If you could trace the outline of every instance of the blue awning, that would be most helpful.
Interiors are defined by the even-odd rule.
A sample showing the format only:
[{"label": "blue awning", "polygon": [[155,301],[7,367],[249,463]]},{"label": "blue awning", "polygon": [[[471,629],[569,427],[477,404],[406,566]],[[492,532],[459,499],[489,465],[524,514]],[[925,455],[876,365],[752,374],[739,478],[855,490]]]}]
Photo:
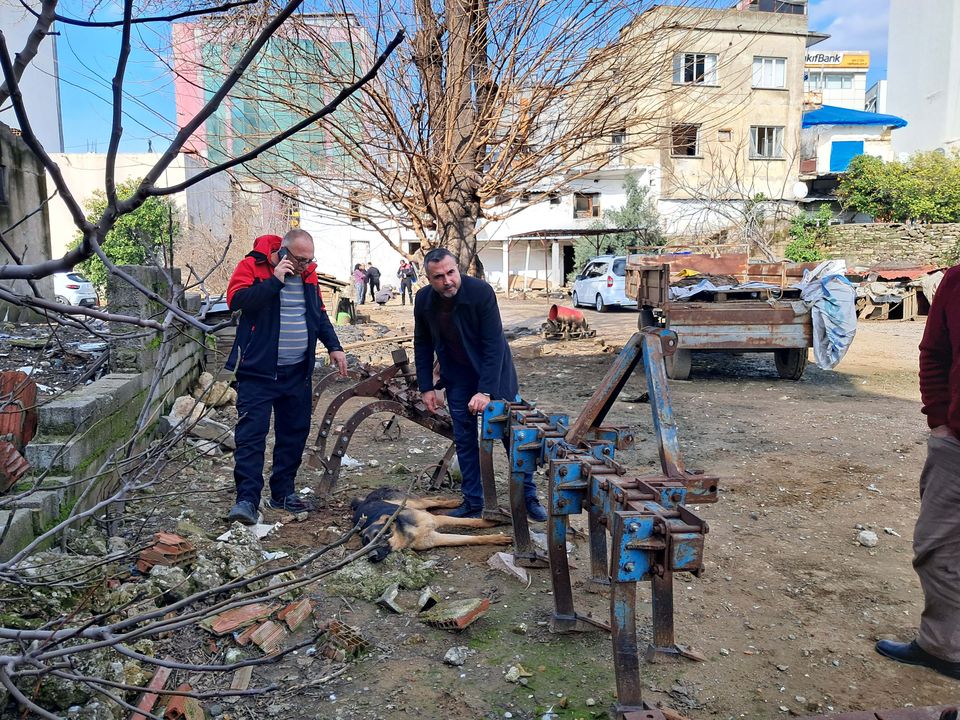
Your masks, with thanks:
[{"label": "blue awning", "polygon": [[803,113],[801,126],[805,128],[814,126],[831,125],[887,126],[894,128],[901,128],[906,126],[907,122],[898,116],[861,111],[825,105],[817,109]]}]

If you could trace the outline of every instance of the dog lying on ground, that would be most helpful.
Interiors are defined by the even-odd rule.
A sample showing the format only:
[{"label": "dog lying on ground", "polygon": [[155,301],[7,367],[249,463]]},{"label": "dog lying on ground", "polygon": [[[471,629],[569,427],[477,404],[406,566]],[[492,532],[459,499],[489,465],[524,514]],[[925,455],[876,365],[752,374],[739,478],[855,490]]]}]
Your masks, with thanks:
[{"label": "dog lying on ground", "polygon": [[361,523],[361,534],[366,545],[378,534],[404,501],[405,505],[396,517],[392,526],[382,538],[388,545],[375,548],[369,555],[372,562],[380,562],[392,551],[407,548],[423,550],[441,547],[472,545],[506,545],[512,542],[511,536],[499,533],[488,535],[468,535],[437,532],[443,528],[487,528],[496,524],[480,518],[459,518],[433,514],[427,510],[431,508],[453,508],[460,505],[460,500],[435,497],[415,498],[393,488],[380,487],[370,492],[365,499],[354,498],[351,502],[354,525]]}]

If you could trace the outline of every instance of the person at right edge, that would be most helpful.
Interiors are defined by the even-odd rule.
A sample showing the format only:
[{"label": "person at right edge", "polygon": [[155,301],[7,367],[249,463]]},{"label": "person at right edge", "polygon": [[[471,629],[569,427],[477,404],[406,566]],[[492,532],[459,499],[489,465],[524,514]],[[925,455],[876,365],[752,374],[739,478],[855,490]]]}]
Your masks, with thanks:
[{"label": "person at right edge", "polygon": [[[479,453],[478,418],[492,399],[518,400],[518,380],[508,343],[504,335],[495,293],[488,283],[482,280],[460,274],[457,260],[447,249],[437,248],[427,253],[423,260],[424,273],[429,284],[417,291],[414,302],[414,349],[417,380],[424,404],[433,413],[442,405],[435,390],[445,389],[453,426],[454,440],[462,478],[463,503],[447,514],[456,517],[479,517],[484,507]],[[526,510],[530,519],[540,522],[547,520],[547,513],[538,500],[532,472],[523,477]],[[434,354],[439,361],[440,381],[434,384]]]},{"label": "person at right edge", "polygon": [[919,577],[924,596],[924,604],[917,638],[909,643],[881,640],[876,643],[877,652],[899,662],[927,667],[953,679],[960,679],[960,265],[946,271],[931,305],[920,347],[920,390],[923,407],[930,429],[926,462],[920,477],[920,510],[914,532],[913,548],[914,552],[913,566]]}]

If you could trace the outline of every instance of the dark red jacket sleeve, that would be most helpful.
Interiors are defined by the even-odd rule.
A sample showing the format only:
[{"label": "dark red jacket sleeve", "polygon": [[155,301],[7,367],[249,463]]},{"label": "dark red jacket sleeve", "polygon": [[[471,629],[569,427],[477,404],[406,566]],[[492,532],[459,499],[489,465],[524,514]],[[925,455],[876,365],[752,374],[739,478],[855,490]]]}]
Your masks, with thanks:
[{"label": "dark red jacket sleeve", "polygon": [[948,315],[952,308],[955,313],[956,304],[960,299],[958,288],[960,284],[960,275],[955,270],[946,274],[936,293],[927,318],[925,329],[920,345],[919,371],[920,389],[923,406],[922,411],[927,417],[930,428],[948,424],[951,395],[950,379],[951,369],[954,363],[953,348],[956,339],[951,339],[948,320]]}]

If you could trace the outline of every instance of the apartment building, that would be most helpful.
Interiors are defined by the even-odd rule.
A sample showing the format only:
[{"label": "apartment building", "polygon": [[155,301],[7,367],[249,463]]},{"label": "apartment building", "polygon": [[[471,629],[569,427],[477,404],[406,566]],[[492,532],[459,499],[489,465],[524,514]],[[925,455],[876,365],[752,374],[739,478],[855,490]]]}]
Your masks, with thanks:
[{"label": "apartment building", "polygon": [[[561,285],[568,271],[575,231],[603,221],[605,211],[625,205],[624,178],[631,174],[655,197],[667,237],[695,240],[725,234],[735,243],[746,226],[756,229],[758,217],[771,217],[780,209],[790,208],[806,189],[799,181],[799,156],[806,45],[824,38],[808,32],[805,3],[774,0],[744,0],[725,10],[658,5],[633,19],[620,33],[629,49],[631,32],[644,38],[636,58],[625,51],[619,71],[607,74],[618,79],[603,91],[637,99],[623,108],[624,126],[600,141],[610,148],[611,160],[605,169],[569,180],[567,193],[533,204],[502,222],[491,222],[481,233],[482,260],[492,283],[514,287],[518,276],[541,287]],[[628,89],[628,83],[644,88],[638,97]]]},{"label": "apartment building", "polygon": [[[670,98],[657,117],[647,117],[627,132],[649,133],[658,139],[628,156],[628,165],[659,167],[661,176],[659,208],[670,234],[698,236],[737,224],[737,213],[755,208],[758,201],[773,204],[795,201],[798,172],[804,70],[808,40],[807,16],[797,11],[799,3],[771,3],[768,11],[762,3],[742,3],[740,8],[724,10],[659,6],[639,16],[628,30],[642,30],[643,23],[663,21],[656,14],[669,13],[672,17],[672,30],[662,34],[660,51],[669,61],[669,72],[663,73],[654,89]],[[645,108],[640,107],[635,115],[643,117]]]}]

